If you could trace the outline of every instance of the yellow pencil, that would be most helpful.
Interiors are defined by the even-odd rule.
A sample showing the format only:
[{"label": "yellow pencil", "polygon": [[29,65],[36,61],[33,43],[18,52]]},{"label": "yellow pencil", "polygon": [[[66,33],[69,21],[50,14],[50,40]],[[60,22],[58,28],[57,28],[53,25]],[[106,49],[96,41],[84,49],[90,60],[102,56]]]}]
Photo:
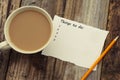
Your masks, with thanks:
[{"label": "yellow pencil", "polygon": [[108,46],[97,59],[89,69],[83,76],[80,80],[86,80],[86,79],[88,76],[92,71],[95,67],[102,59],[107,53],[111,48],[117,40],[119,36],[118,36],[114,39],[113,40]]}]

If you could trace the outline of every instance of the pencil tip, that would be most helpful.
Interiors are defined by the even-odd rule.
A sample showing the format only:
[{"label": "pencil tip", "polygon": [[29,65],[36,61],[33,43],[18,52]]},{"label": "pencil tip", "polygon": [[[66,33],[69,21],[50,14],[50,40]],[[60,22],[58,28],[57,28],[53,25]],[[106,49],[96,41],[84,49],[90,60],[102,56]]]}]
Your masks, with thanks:
[{"label": "pencil tip", "polygon": [[120,37],[118,36],[114,39],[116,40]]}]

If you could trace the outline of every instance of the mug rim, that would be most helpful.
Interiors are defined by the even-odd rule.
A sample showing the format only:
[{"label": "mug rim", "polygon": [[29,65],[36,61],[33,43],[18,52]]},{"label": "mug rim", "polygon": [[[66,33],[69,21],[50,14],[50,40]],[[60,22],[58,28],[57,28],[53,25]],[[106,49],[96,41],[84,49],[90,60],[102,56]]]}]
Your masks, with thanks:
[{"label": "mug rim", "polygon": [[[48,12],[41,8],[36,6],[24,6],[19,8],[18,8],[11,13],[8,17],[5,23],[4,30],[5,38],[11,48],[12,48],[16,51],[24,54],[31,54],[36,53],[42,50],[48,45],[52,38],[53,32],[53,25],[51,16],[48,14]],[[23,12],[27,10],[34,10],[41,13],[46,17],[50,24],[50,26],[51,32],[49,37],[47,41],[43,46],[36,50],[28,51],[30,50],[26,51],[28,50],[23,50],[14,45],[14,43],[10,40],[9,31],[8,32],[10,24],[12,20],[15,16],[21,12]]]}]

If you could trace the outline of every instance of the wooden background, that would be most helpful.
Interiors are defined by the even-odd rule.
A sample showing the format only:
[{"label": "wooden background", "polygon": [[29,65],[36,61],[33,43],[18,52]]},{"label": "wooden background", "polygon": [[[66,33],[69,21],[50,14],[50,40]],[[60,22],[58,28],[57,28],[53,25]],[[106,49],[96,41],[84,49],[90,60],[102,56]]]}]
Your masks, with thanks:
[{"label": "wooden background", "polygon": [[[4,41],[4,36],[3,32],[4,24],[7,18],[12,11],[22,6],[31,5],[38,6],[46,10],[51,16],[53,18],[55,14],[63,17],[69,19],[79,22],[80,22],[106,30],[109,30],[110,32],[106,40],[105,47],[108,45],[110,41],[118,35],[120,35],[120,0],[0,0],[0,41]],[[11,49],[10,50],[2,51],[1,49],[0,54],[0,80],[80,80],[81,76],[88,70],[86,68],[78,67],[73,64],[65,62],[62,61],[52,57],[47,57],[40,54],[40,52],[36,54],[32,55],[26,55],[18,53]],[[120,80],[120,47],[119,42],[120,44],[120,38],[115,45],[109,52],[109,54],[107,54],[103,60],[99,65],[97,71],[93,72],[90,75],[87,80]]]}]

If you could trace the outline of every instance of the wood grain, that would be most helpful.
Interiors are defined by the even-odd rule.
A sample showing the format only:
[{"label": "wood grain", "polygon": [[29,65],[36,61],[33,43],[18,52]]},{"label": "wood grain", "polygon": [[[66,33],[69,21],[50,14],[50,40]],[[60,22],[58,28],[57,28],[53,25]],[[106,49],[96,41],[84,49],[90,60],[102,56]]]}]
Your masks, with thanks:
[{"label": "wood grain", "polygon": [[[8,15],[8,12],[9,2],[10,4],[9,0],[0,0],[0,42],[4,40],[4,35],[3,30],[6,19]],[[5,80],[7,70],[9,57],[9,50],[3,51],[4,50],[0,50],[0,80]]]},{"label": "wood grain", "polygon": [[[119,38],[117,42],[109,52],[110,53],[106,55],[103,61],[102,72],[101,80],[120,80],[120,40]],[[106,47],[108,44],[108,42],[109,44],[111,40],[115,38],[115,37],[119,35],[120,37],[120,0],[110,0],[110,4],[109,11],[108,21],[107,30],[111,31],[110,32],[107,39],[106,43]]]},{"label": "wood grain", "polygon": [[[21,54],[13,50],[12,50],[9,52],[3,52],[7,54],[0,53],[0,74],[3,73],[0,77],[1,80],[5,80],[5,76],[6,78],[6,80],[80,80],[81,76],[88,70],[85,68],[76,66],[76,65],[66,62],[60,60],[52,57],[48,57],[41,55],[41,52],[31,55],[27,55]],[[1,0],[0,3],[0,37],[1,35],[0,40],[2,41],[4,37],[3,36],[3,26],[7,16],[10,14],[11,14],[12,11],[21,6],[27,6],[31,5],[40,7],[46,10],[51,16],[53,18],[55,14],[63,17],[69,19],[84,23],[89,25],[103,29],[106,29],[108,12],[109,2],[109,0]],[[87,80],[100,80],[101,66],[101,64],[99,64],[97,71],[95,71],[89,76]],[[103,74],[102,79],[105,80],[105,77],[109,77]],[[101,72],[105,73],[104,69],[105,70],[106,69],[103,64],[103,71]],[[108,30],[112,30],[111,31],[114,29],[110,29],[108,25]],[[111,17],[109,20],[110,20],[113,22],[114,20],[115,19],[111,20]],[[112,1],[111,2],[111,6],[113,6]],[[10,57],[9,59],[9,54],[10,52]],[[115,29],[117,32],[119,31]],[[112,11],[111,16],[113,13]],[[114,33],[115,35],[117,34],[115,33]],[[118,65],[117,62],[116,65]],[[109,24],[111,23],[110,21]],[[110,36],[109,37],[111,40]],[[7,69],[8,67],[8,71]]]}]

